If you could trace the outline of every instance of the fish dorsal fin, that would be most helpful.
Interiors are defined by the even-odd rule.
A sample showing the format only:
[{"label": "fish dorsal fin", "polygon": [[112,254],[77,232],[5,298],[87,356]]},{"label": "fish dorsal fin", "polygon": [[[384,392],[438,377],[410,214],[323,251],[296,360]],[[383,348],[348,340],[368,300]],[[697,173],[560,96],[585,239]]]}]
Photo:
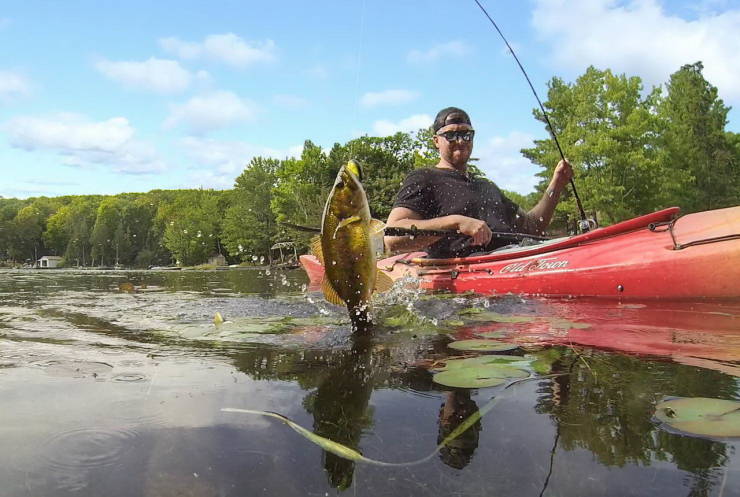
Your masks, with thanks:
[{"label": "fish dorsal fin", "polygon": [[378,268],[377,272],[374,291],[381,293],[387,291],[392,287],[394,282],[391,277],[384,272]]},{"label": "fish dorsal fin", "polygon": [[340,305],[344,305],[345,303],[341,297],[337,293],[328,278],[324,277],[322,284],[322,289],[325,299],[329,302],[333,304]]},{"label": "fish dorsal fin", "polygon": [[372,219],[370,223],[369,230],[371,245],[376,257],[381,257],[385,254],[384,235],[385,223],[376,219]]},{"label": "fish dorsal fin", "polygon": [[321,243],[321,239],[319,234],[311,239],[310,244],[310,251],[319,261],[323,266],[324,262],[323,251]]},{"label": "fish dorsal fin", "polygon": [[370,222],[370,232],[373,236],[379,233],[382,234],[382,233],[385,228],[385,223],[377,219],[372,219]]}]

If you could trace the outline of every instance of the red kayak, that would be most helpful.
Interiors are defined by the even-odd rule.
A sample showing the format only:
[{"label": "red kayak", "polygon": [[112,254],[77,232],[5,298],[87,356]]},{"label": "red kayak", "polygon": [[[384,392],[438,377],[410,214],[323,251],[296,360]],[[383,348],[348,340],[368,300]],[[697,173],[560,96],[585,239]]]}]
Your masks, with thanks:
[{"label": "red kayak", "polygon": [[[471,291],[482,294],[516,294],[555,297],[605,297],[628,298],[695,299],[703,298],[740,299],[740,206],[691,214],[679,217],[679,209],[674,207],[574,236],[550,240],[536,245],[498,250],[484,255],[450,259],[430,259],[422,252],[403,254],[380,260],[377,266],[395,280],[405,276],[418,277],[420,287],[426,290],[459,293]],[[323,277],[323,266],[312,255],[301,255],[300,260],[312,283],[319,283]]]}]

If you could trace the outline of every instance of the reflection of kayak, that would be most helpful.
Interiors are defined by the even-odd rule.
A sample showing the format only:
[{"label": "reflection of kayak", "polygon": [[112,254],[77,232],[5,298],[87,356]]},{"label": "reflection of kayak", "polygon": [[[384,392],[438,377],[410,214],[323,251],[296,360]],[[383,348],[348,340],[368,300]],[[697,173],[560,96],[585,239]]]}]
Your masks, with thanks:
[{"label": "reflection of kayak", "polygon": [[[541,244],[495,251],[484,255],[453,259],[429,259],[421,252],[399,255],[378,261],[378,266],[395,280],[408,275],[418,277],[422,289],[455,292],[473,291],[484,294],[501,294],[508,293],[549,296],[688,299],[703,298],[740,298],[740,206],[677,217],[679,209],[674,207],[574,236],[550,240]],[[300,260],[312,283],[320,282],[323,276],[323,268],[313,256],[303,255]]]},{"label": "reflection of kayak", "polygon": [[584,298],[577,301],[566,299],[530,300],[527,305],[534,306],[534,312],[526,315],[528,319],[517,322],[511,319],[506,322],[481,322],[471,321],[455,330],[453,335],[456,340],[477,339],[491,332],[502,334],[501,340],[519,345],[548,345],[581,346],[644,356],[667,358],[683,364],[716,370],[740,377],[740,301],[675,302],[651,300],[625,303]]}]

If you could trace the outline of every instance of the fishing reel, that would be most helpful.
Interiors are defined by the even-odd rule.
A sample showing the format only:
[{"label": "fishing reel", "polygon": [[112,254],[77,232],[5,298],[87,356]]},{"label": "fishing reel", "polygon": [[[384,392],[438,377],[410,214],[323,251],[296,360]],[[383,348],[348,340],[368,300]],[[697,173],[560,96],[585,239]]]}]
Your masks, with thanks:
[{"label": "fishing reel", "polygon": [[578,228],[581,233],[585,233],[598,228],[598,224],[595,219],[591,218],[585,218],[578,221]]}]

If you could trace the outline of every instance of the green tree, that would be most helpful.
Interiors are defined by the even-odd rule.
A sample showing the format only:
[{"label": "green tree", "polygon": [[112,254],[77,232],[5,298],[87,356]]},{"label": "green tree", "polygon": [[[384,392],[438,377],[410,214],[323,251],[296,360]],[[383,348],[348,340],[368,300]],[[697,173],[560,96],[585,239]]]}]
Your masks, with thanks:
[{"label": "green tree", "polygon": [[309,141],[305,141],[301,158],[283,160],[276,172],[276,183],[272,191],[271,208],[275,216],[280,236],[289,238],[304,249],[308,246],[309,239],[314,235],[284,227],[281,223],[286,222],[305,226],[316,227],[320,226],[325,203],[340,165],[331,165],[322,149]]},{"label": "green tree", "polygon": [[[609,70],[603,71],[591,67],[572,84],[567,84],[557,77],[549,82],[548,100],[544,104],[561,145],[573,165],[580,196],[587,211],[595,213],[601,224],[616,222],[662,207],[661,198],[656,196],[662,185],[661,165],[657,151],[658,121],[655,111],[659,90],[655,88],[642,99],[642,84],[640,78],[614,74]],[[543,192],[560,157],[553,139],[535,140],[535,147],[522,150],[523,155],[543,167],[538,191]],[[578,216],[575,200],[569,190],[563,197],[556,210],[555,225],[568,225]],[[544,116],[538,108],[534,110],[535,117],[544,123]]]},{"label": "green tree", "polygon": [[63,255],[65,265],[87,265],[88,260],[91,256],[91,233],[95,220],[98,205],[101,197],[83,196],[74,196],[70,203],[61,207],[48,219],[43,237],[46,245],[56,253]]},{"label": "green tree", "polygon": [[704,210],[733,205],[740,201],[740,163],[737,159],[737,143],[725,133],[728,109],[718,95],[717,88],[711,85],[702,75],[703,66],[701,62],[683,66],[670,77],[670,81],[666,84],[667,94],[660,103],[659,110],[664,129],[662,135],[662,159],[664,168],[674,180],[669,183],[667,189],[672,199],[688,212]]},{"label": "green tree", "polygon": [[273,159],[267,159],[255,157],[236,180],[234,189],[231,193],[230,204],[225,213],[223,225],[223,241],[230,255],[242,260],[252,256],[269,258],[270,248],[276,239],[277,231],[276,217],[271,208],[273,193],[277,180],[277,171],[280,165],[280,161]]},{"label": "green tree", "polygon": [[163,236],[163,243],[181,265],[193,265],[206,262],[207,258],[217,249],[219,219],[222,214],[218,209],[219,195],[211,190],[187,190],[178,192],[178,197],[168,210],[169,214]]},{"label": "green tree", "polygon": [[122,203],[120,199],[116,197],[107,197],[100,204],[97,210],[96,217],[91,236],[93,266],[97,260],[99,265],[102,266],[119,262],[120,247],[122,235],[121,229]]},{"label": "green tree", "polygon": [[5,199],[0,196],[0,260],[9,259],[12,251],[15,238],[15,225],[14,220],[18,213],[28,202],[17,199]]},{"label": "green tree", "polygon": [[32,199],[31,203],[20,209],[13,220],[11,229],[12,237],[8,252],[10,259],[18,261],[35,261],[43,255],[55,255],[47,253],[47,249],[44,243],[43,234],[46,228],[47,219],[63,204],[64,199],[52,199],[45,197]]}]

